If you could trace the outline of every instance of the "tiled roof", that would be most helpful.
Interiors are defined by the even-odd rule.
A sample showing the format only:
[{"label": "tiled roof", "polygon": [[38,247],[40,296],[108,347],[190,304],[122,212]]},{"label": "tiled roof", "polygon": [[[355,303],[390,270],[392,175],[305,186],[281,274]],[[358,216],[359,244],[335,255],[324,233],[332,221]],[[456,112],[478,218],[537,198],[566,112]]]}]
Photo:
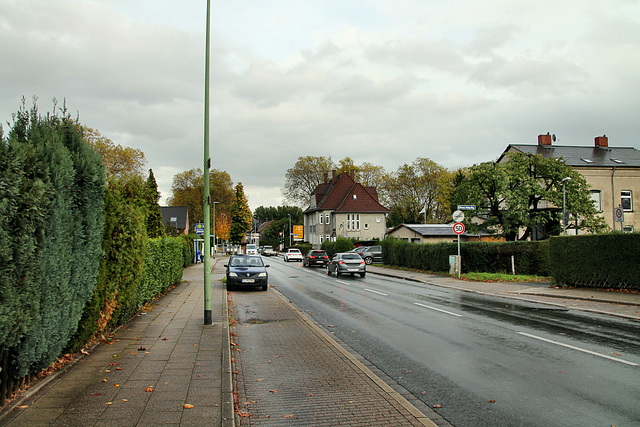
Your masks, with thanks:
[{"label": "tiled roof", "polygon": [[545,158],[558,158],[562,157],[566,164],[573,167],[640,167],[640,151],[632,147],[602,147],[539,145],[510,144],[497,161],[500,162],[508,152],[518,151],[523,153],[536,155],[540,154]]},{"label": "tiled roof", "polygon": [[[405,227],[423,236],[452,236],[454,237],[458,235],[454,233],[452,224],[400,224],[386,234],[389,234],[398,229],[402,227]],[[461,235],[467,235],[466,229]]]},{"label": "tiled roof", "polygon": [[351,176],[347,173],[341,173],[328,183],[320,184],[312,194],[316,199],[316,208],[312,209],[307,209],[304,213],[320,210],[332,210],[337,212],[362,213],[385,213],[391,211],[379,203],[377,193],[375,187],[364,187],[360,184],[355,182]]}]

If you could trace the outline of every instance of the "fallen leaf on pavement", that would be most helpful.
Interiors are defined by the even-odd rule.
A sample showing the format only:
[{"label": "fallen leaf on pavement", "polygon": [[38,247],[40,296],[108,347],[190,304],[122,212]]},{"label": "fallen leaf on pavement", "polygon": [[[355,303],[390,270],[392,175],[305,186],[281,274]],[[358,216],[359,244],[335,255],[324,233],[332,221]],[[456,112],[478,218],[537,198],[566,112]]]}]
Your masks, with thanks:
[{"label": "fallen leaf on pavement", "polygon": [[145,387],[145,392],[153,392],[154,390],[154,388],[152,387],[147,387],[146,389]]},{"label": "fallen leaf on pavement", "polygon": [[487,402],[489,403],[493,403],[497,402],[493,399],[492,399]]},{"label": "fallen leaf on pavement", "polygon": [[89,355],[89,354],[85,349],[81,349],[80,351],[82,354]]},{"label": "fallen leaf on pavement", "polygon": [[434,407],[432,408],[442,408],[442,405],[438,404],[436,404],[432,406]]},{"label": "fallen leaf on pavement", "polygon": [[272,393],[278,393],[278,390],[268,390]]},{"label": "fallen leaf on pavement", "polygon": [[28,405],[22,405],[18,406],[18,409],[27,409],[28,407]]},{"label": "fallen leaf on pavement", "polygon": [[114,384],[113,388],[114,387],[120,387],[120,385],[118,384]]},{"label": "fallen leaf on pavement", "polygon": [[182,406],[186,409],[189,409],[194,408],[194,405],[190,404],[185,404]]}]

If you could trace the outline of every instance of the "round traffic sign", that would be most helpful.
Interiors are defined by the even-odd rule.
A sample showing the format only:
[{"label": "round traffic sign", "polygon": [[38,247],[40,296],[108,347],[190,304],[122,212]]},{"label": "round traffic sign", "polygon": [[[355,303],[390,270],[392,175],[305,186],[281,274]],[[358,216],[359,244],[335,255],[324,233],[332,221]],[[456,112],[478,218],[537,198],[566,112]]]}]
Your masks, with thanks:
[{"label": "round traffic sign", "polygon": [[460,210],[456,210],[453,214],[452,216],[453,220],[457,223],[459,223],[463,221],[465,217],[464,212],[463,212]]},{"label": "round traffic sign", "polygon": [[465,231],[465,227],[463,223],[456,223],[453,225],[453,229],[454,233],[459,235],[463,233]]}]

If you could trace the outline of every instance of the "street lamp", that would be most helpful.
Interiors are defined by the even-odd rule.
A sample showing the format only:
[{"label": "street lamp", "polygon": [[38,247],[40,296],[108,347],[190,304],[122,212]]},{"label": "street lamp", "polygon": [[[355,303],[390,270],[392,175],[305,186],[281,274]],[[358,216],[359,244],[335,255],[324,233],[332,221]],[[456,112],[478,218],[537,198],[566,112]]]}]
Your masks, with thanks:
[{"label": "street lamp", "polygon": [[212,325],[211,285],[210,246],[210,196],[209,183],[210,179],[209,172],[211,164],[211,160],[209,154],[209,85],[210,55],[210,0],[207,0],[206,15],[205,68],[204,99],[204,172],[203,176],[204,180],[204,210],[204,251],[206,255],[204,259],[204,325]]},{"label": "street lamp", "polygon": [[216,230],[216,210],[215,205],[219,203],[220,202],[214,201],[213,204],[213,226],[214,246],[214,258],[215,256],[217,247]]},{"label": "street lamp", "polygon": [[290,243],[289,247],[293,246],[292,245],[292,241],[291,238],[292,240],[291,229],[291,216],[292,215],[288,214],[289,220],[289,231]]},{"label": "street lamp", "polygon": [[567,221],[566,214],[566,182],[571,181],[571,177],[566,177],[562,179],[563,191],[563,234],[566,235],[566,225]]}]

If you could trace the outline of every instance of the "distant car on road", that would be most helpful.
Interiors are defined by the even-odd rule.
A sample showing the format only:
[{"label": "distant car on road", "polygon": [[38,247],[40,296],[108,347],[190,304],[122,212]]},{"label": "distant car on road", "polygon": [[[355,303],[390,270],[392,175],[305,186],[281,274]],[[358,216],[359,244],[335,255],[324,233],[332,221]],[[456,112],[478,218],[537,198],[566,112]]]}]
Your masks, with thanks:
[{"label": "distant car on road", "polygon": [[303,256],[300,250],[296,248],[291,248],[287,250],[287,251],[284,255],[284,260],[285,262],[289,262],[293,260],[303,261]]},{"label": "distant car on road", "polygon": [[329,261],[329,257],[324,250],[310,250],[305,256],[303,260],[303,266],[311,267],[315,265],[322,267],[326,267]]},{"label": "distant car on road", "polygon": [[249,255],[256,255],[258,254],[258,250],[256,245],[254,244],[247,244],[246,247],[246,254]]},{"label": "distant car on road", "polygon": [[382,253],[381,246],[369,246],[371,247],[366,247],[361,250],[357,250],[357,252],[365,262],[368,265],[374,263],[372,262],[381,263],[382,261]]},{"label": "distant car on road", "polygon": [[349,274],[353,275],[358,274],[362,277],[365,277],[366,271],[366,263],[357,253],[347,252],[345,253],[338,253],[333,257],[327,266],[327,275],[335,274],[338,277],[344,274]]},{"label": "distant car on road", "polygon": [[261,253],[262,256],[272,256],[276,255],[275,251],[274,251],[272,246],[268,245],[264,245],[266,246],[263,246]]},{"label": "distant car on road", "polygon": [[265,265],[262,258],[256,255],[232,255],[229,260],[228,264],[225,264],[226,270],[226,283],[227,289],[231,290],[236,286],[260,286],[263,291],[268,290],[268,274],[266,269],[270,265]]}]

